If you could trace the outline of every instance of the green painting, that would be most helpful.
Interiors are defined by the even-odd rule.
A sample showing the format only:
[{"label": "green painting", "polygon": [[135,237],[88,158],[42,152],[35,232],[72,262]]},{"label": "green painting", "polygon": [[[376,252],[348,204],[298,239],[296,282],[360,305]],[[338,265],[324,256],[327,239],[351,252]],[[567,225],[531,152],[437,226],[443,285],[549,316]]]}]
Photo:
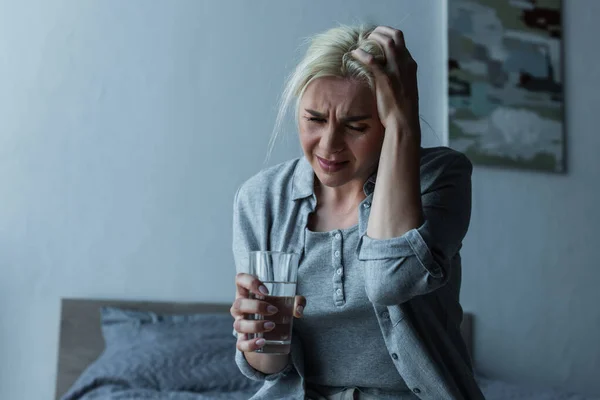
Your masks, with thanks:
[{"label": "green painting", "polygon": [[451,147],[463,152],[475,163],[480,164],[555,172],[565,172],[565,141],[563,117],[562,46],[561,0],[448,0],[448,27],[449,143]]}]

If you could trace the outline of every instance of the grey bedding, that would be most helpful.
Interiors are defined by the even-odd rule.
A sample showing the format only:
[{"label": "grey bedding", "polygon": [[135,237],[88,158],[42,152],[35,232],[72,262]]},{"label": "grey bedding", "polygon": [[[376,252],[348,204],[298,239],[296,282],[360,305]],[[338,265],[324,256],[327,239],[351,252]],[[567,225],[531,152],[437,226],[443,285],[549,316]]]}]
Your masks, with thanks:
[{"label": "grey bedding", "polygon": [[74,397],[78,399],[93,400],[177,400],[248,400],[255,391],[214,392],[198,393],[174,391],[160,391],[148,389],[118,389],[109,385],[100,387],[82,397]]},{"label": "grey bedding", "polygon": [[[232,318],[224,314],[160,315],[152,312],[130,311],[106,306],[101,313],[102,331],[106,345],[100,357],[88,367],[62,399],[67,400],[131,400],[136,399],[159,400],[247,400],[258,389],[259,383],[248,380],[239,371],[234,361],[235,340],[231,334]],[[480,377],[478,381],[487,400],[593,400],[592,396],[586,397],[557,390],[520,386]]]},{"label": "grey bedding", "polygon": [[257,383],[249,380],[240,373],[234,362],[235,340],[231,334],[232,318],[223,314],[179,315],[162,316],[151,312],[131,311],[108,307],[101,311],[102,331],[106,345],[100,357],[87,368],[63,398],[64,400],[120,399],[192,400],[215,399],[248,399],[257,387]]}]

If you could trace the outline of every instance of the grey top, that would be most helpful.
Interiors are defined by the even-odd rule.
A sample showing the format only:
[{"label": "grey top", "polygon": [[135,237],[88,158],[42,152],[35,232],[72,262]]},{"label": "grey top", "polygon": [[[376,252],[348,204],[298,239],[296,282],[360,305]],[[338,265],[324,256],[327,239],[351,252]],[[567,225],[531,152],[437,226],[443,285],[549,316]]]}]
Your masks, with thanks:
[{"label": "grey top", "polygon": [[366,294],[363,268],[355,253],[359,239],[358,224],[352,228],[327,232],[315,232],[305,228],[305,256],[299,269],[297,293],[306,297],[308,306],[303,319],[294,321],[294,335],[298,336],[304,349],[305,379],[307,386],[323,395],[338,393],[349,387],[358,387],[364,392],[380,399],[414,398],[395,368],[386,348],[374,310]]},{"label": "grey top", "polygon": [[[473,376],[470,357],[460,331],[463,313],[459,301],[461,274],[461,260],[459,252],[470,221],[472,165],[464,155],[447,147],[421,149],[420,177],[424,224],[399,237],[382,240],[367,237],[366,231],[376,179],[375,174],[364,183],[365,198],[358,210],[358,243],[354,253],[364,272],[364,288],[373,309],[389,356],[397,372],[417,397],[423,399],[464,399],[475,400],[484,398]],[[262,171],[245,182],[236,193],[233,212],[233,251],[237,272],[247,272],[248,252],[254,250],[291,251],[301,254],[301,266],[311,249],[305,247],[305,231],[309,214],[315,211],[314,170],[303,156]],[[248,377],[266,382],[252,399],[304,399],[305,370],[304,351],[300,338],[293,335],[289,365],[281,373],[266,375],[253,369],[246,361],[242,352],[236,351],[236,361],[241,371]],[[314,305],[307,303],[307,310]]]}]

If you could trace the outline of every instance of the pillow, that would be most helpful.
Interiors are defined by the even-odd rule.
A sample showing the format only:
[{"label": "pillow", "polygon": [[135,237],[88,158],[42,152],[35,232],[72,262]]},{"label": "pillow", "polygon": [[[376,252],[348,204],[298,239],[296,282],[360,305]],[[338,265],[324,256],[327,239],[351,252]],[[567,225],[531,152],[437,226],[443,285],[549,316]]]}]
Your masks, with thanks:
[{"label": "pillow", "polygon": [[254,391],[258,389],[257,383],[250,380],[242,375],[235,363],[235,339],[231,335],[232,318],[225,314],[161,315],[154,313],[106,307],[101,310],[102,331],[105,341],[105,349],[101,356],[86,369],[65,398],[78,398],[85,392],[109,385],[117,390],[134,389],[141,389],[165,392],[188,392],[195,393],[218,392]]}]

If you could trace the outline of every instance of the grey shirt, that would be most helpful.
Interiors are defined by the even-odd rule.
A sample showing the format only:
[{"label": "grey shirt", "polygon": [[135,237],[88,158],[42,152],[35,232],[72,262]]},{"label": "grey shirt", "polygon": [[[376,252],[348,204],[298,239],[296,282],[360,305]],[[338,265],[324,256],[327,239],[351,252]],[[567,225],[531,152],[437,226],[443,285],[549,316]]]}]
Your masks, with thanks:
[{"label": "grey shirt", "polygon": [[338,393],[349,387],[358,387],[364,392],[380,399],[414,399],[413,395],[397,372],[389,355],[373,308],[366,294],[363,268],[355,253],[359,241],[358,226],[352,228],[327,232],[314,232],[305,228],[305,256],[299,269],[297,293],[306,297],[307,301],[304,318],[294,321],[294,334],[300,339],[304,353],[304,368],[306,385],[325,396]]},{"label": "grey shirt", "polygon": [[[364,272],[364,288],[375,315],[389,356],[397,372],[417,397],[423,399],[484,399],[474,379],[470,358],[460,331],[462,311],[459,301],[461,274],[460,249],[470,221],[472,164],[464,155],[446,147],[421,149],[421,195],[424,218],[423,225],[395,238],[381,240],[368,237],[366,231],[376,179],[375,174],[364,183],[365,198],[358,210],[358,242],[355,255]],[[305,248],[305,231],[309,214],[315,211],[314,170],[303,156],[264,170],[246,181],[235,194],[233,215],[233,251],[237,272],[247,271],[248,252],[254,250],[291,251],[301,254],[301,263],[311,249]],[[305,373],[304,352],[300,338],[293,335],[289,365],[279,373],[268,376],[253,369],[246,361],[242,352],[236,351],[236,361],[242,373],[252,379],[263,380],[264,384],[252,399],[304,399]]]}]

